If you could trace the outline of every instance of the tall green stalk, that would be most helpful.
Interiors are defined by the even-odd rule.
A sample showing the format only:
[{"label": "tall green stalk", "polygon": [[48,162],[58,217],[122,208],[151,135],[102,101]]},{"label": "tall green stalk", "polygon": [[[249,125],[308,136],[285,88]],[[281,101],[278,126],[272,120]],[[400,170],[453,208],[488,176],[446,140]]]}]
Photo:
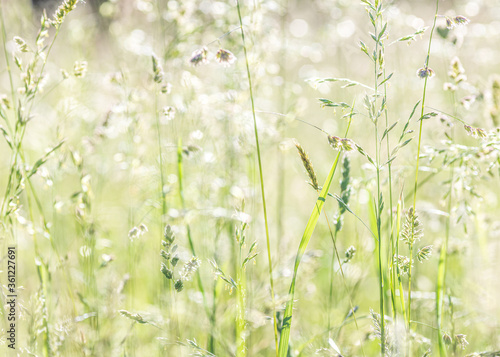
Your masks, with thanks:
[{"label": "tall green stalk", "polygon": [[[384,108],[377,108],[378,90],[379,84],[378,80],[379,76],[379,71],[383,65],[383,59],[379,50],[379,45],[381,45],[381,38],[387,26],[387,23],[379,32],[378,22],[382,15],[382,3],[376,0],[375,4],[372,8],[374,15],[370,11],[370,18],[372,22],[374,33],[373,38],[375,42],[375,48],[373,56],[374,68],[374,89],[373,102],[371,103],[370,116],[374,125],[374,133],[376,157],[375,156],[377,183],[376,216],[378,251],[378,266],[379,288],[380,328],[381,326],[381,356],[384,356],[386,347],[385,342],[385,306],[384,299],[385,295],[384,282],[384,275],[382,264],[382,251],[381,216],[383,205],[381,189],[380,170],[380,144],[378,130],[378,120],[380,116],[380,111]],[[385,107],[385,99],[381,105]]]},{"label": "tall green stalk", "polygon": [[[422,95],[420,121],[418,141],[418,145],[416,161],[416,167],[414,187],[413,212],[416,212],[416,202],[418,186],[418,177],[421,146],[422,133],[423,129],[423,120],[425,105],[426,94],[427,84],[429,76],[427,75],[424,80],[423,97]],[[411,294],[412,272],[412,265],[413,243],[410,246],[410,260],[408,278],[408,305],[407,312],[408,334],[410,330],[411,318]],[[436,9],[433,24],[430,35],[428,49],[424,68],[427,69],[429,65],[430,57],[430,53],[433,35],[438,15],[439,4],[439,0],[436,0]],[[411,228],[412,239],[410,240],[412,243],[414,236],[414,231],[413,220],[412,223],[412,230]]]},{"label": "tall green stalk", "polygon": [[248,80],[252,111],[257,156],[258,162],[260,181],[263,211],[265,226],[267,250],[269,269],[269,275],[271,292],[273,320],[276,350],[278,350],[278,333],[276,313],[273,272],[270,240],[265,193],[261,155],[257,123],[256,117],[252,83],[247,51],[245,40],[245,35],[241,13],[239,0],[236,1],[239,21],[241,29],[242,46],[244,51],[247,76]]}]

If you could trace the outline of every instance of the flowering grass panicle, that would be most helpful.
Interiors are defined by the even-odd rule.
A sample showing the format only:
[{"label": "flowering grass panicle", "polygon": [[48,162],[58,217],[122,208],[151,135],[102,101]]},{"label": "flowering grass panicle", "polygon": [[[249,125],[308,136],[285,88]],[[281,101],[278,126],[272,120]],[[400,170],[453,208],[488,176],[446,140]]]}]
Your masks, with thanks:
[{"label": "flowering grass panicle", "polygon": [[316,174],[313,167],[312,163],[309,157],[305,151],[300,144],[296,141],[295,144],[304,167],[310,179],[309,183],[316,191],[319,190],[319,185]]}]

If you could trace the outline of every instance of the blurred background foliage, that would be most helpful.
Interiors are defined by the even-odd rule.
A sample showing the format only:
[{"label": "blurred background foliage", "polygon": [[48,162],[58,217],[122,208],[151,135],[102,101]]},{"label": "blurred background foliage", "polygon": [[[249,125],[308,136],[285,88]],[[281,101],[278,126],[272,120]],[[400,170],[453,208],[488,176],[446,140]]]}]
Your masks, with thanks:
[{"label": "blurred background foliage", "polygon": [[[236,8],[234,1],[86,0],[66,17],[46,64],[22,145],[27,165],[32,165],[50,148],[65,140],[31,179],[41,207],[29,202],[30,190],[22,192],[13,220],[2,219],[2,248],[17,240],[21,355],[116,356],[188,355],[193,349],[178,344],[190,340],[220,356],[235,355],[235,298],[215,276],[209,258],[230,275],[237,274],[235,228],[248,221],[247,244],[258,241],[256,263],[247,265],[247,342],[249,356],[270,356],[275,354],[264,233],[249,92]],[[456,345],[449,351],[456,356],[500,348],[498,258],[500,237],[498,167],[498,127],[500,119],[500,2],[495,0],[441,1],[439,14],[468,16],[472,23],[449,31],[440,17],[429,63],[436,74],[428,83],[427,111],[445,112],[424,122],[421,185],[417,205],[424,228],[423,242],[438,249],[445,236],[450,160],[456,158],[447,283],[445,330],[467,335],[469,345],[463,353]],[[361,105],[366,90],[362,86],[343,87],[344,83],[315,83],[309,79],[337,77],[372,85],[373,69],[370,60],[359,50],[359,41],[369,42],[370,25],[363,5],[357,0],[279,1],[242,1],[242,7],[261,143],[277,299],[281,310],[288,291],[296,249],[317,195],[307,184],[305,173],[292,141],[296,138],[308,153],[322,183],[335,156],[324,133],[298,120],[306,121],[333,135],[343,136],[347,122],[341,109],[321,108],[318,98]],[[368,309],[378,307],[378,281],[374,239],[353,215],[346,215],[337,245],[341,255],[351,244],[357,248],[355,257],[344,268],[346,286],[336,273],[331,325],[339,328],[351,308],[349,298],[358,307],[359,331],[351,322],[333,335],[344,356],[361,356],[360,338],[366,355],[376,355],[379,343],[373,338]],[[385,61],[388,72],[394,72],[387,92],[390,123],[400,120],[398,133],[422,95],[423,81],[415,75],[426,59],[429,29],[413,41],[392,42],[433,23],[435,1],[384,1],[385,17],[389,24]],[[291,353],[336,355],[327,340],[326,311],[330,282],[331,242],[325,220],[320,220],[299,272]],[[6,33],[5,45],[16,89],[23,86],[19,70],[13,65],[12,52],[28,64],[32,53],[17,53],[14,36],[20,36],[34,49],[42,8],[47,6],[49,19],[59,3],[2,0],[2,10]],[[160,245],[166,223],[172,226],[183,262],[189,260],[188,226],[201,264],[200,274],[210,312],[208,317],[196,277],[185,283],[183,292],[173,294],[160,271]],[[435,288],[439,253],[435,253],[426,264],[415,263],[414,320],[427,324],[414,326],[421,340],[415,350],[420,355],[436,345],[435,316]],[[368,223],[375,190],[375,170],[358,153],[351,153],[351,208]],[[411,197],[417,140],[412,141],[393,162],[393,194]],[[368,118],[355,115],[349,136],[370,155],[375,150]],[[467,78],[454,92],[443,90],[453,57],[459,57]],[[12,161],[11,150],[5,141],[0,142],[0,189],[6,188]],[[155,115],[159,113],[166,213],[161,218],[160,172]],[[453,116],[491,133],[488,147],[466,133]],[[164,94],[154,84],[151,54],[155,53],[164,69]],[[0,61],[0,91],[10,100],[9,76],[4,55]],[[213,59],[219,47],[230,51],[238,58],[232,66],[222,66]],[[191,66],[191,54],[205,45],[209,49],[209,64]],[[339,207],[330,199],[325,207],[331,219]],[[39,255],[33,250],[33,236],[38,236]],[[140,315],[141,319],[120,314],[119,309]],[[131,235],[130,230],[143,224],[147,229]],[[179,176],[179,145],[181,149],[183,176]],[[45,293],[41,287],[39,272],[45,274]],[[331,191],[339,191],[338,172]],[[47,42],[53,38],[55,29],[50,29]],[[181,202],[179,179],[184,184]],[[50,349],[43,347],[48,334]]]}]

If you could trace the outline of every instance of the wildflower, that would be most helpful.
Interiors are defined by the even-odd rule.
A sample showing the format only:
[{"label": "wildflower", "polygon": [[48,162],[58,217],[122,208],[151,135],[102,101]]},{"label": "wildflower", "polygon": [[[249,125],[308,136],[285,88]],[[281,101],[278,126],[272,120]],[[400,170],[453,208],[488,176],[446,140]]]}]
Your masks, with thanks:
[{"label": "wildflower", "polygon": [[423,247],[417,251],[417,258],[420,263],[421,263],[425,260],[428,260],[430,257],[432,253],[433,246],[432,245],[428,245],[428,246]]},{"label": "wildflower", "polygon": [[216,54],[216,60],[221,64],[228,66],[232,64],[236,61],[236,56],[235,58],[234,54],[227,50],[221,48]]},{"label": "wildflower", "polygon": [[417,72],[417,76],[422,79],[428,78],[432,78],[433,77],[435,73],[434,72],[431,68],[427,67],[421,67]]},{"label": "wildflower", "polygon": [[194,65],[194,66],[198,66],[200,64],[207,64],[208,62],[208,51],[206,47],[202,48],[194,51],[191,56],[190,61],[190,63]]},{"label": "wildflower", "polygon": [[21,38],[15,35],[14,40],[18,47],[18,50],[21,52],[28,52],[28,46],[24,39]]},{"label": "wildflower", "polygon": [[454,336],[457,341],[458,346],[464,350],[469,343],[468,342],[466,339],[466,335],[462,334],[458,334]]}]

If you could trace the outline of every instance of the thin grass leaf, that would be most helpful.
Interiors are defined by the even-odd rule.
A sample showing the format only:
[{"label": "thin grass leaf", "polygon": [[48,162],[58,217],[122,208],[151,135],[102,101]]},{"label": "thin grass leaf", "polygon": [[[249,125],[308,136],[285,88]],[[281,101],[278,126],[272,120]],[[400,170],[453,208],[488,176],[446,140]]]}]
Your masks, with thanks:
[{"label": "thin grass leaf", "polygon": [[337,155],[323,186],[320,195],[317,200],[310,216],[301,240],[299,246],[295,261],[294,269],[294,273],[289,291],[289,299],[286,305],[279,344],[278,357],[286,357],[288,353],[288,349],[292,319],[294,296],[298,270],[302,258],[306,250],[308,244],[311,238],[323,207],[335,173],[341,155],[341,151]]},{"label": "thin grass leaf", "polygon": [[357,81],[352,80],[348,78],[325,78],[319,79],[320,78],[317,79],[311,80],[317,83],[334,82],[346,82],[347,84],[341,87],[343,88],[351,86],[355,86],[358,85],[367,89],[374,90],[373,88]]},{"label": "thin grass leaf", "polygon": [[394,73],[391,73],[390,75],[386,77],[383,81],[379,83],[379,86],[381,86],[386,83],[386,82],[390,80]]},{"label": "thin grass leaf", "polygon": [[399,139],[399,141],[400,143],[405,135],[406,135],[409,124],[411,119],[415,113],[417,108],[419,105],[421,101],[418,101],[413,108],[413,109],[408,119],[403,128],[401,135]]}]

